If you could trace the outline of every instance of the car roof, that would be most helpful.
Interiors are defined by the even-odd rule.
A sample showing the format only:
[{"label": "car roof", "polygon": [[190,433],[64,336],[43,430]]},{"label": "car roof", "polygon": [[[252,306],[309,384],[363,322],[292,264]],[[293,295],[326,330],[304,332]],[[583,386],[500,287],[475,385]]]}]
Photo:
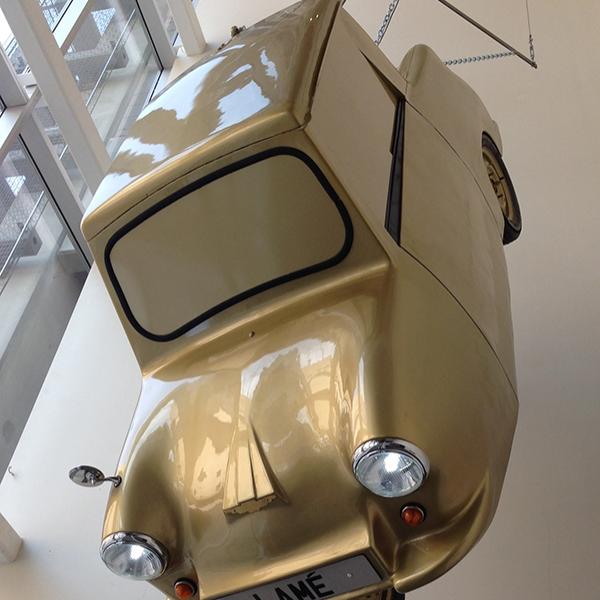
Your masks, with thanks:
[{"label": "car roof", "polygon": [[133,206],[169,183],[197,168],[241,148],[303,125],[308,118],[314,87],[325,46],[339,3],[328,0],[304,0],[260,22],[236,36],[223,48],[207,57],[174,81],[144,109],[130,129],[107,174],[101,183],[84,217],[82,229],[88,241]]}]

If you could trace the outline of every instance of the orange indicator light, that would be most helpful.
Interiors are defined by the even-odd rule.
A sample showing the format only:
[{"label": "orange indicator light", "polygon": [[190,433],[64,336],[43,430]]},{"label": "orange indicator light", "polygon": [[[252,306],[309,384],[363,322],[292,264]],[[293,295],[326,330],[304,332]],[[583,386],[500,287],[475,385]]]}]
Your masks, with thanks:
[{"label": "orange indicator light", "polygon": [[196,593],[196,588],[195,584],[188,580],[179,580],[175,585],[175,593],[176,597],[180,600],[186,600],[192,598]]},{"label": "orange indicator light", "polygon": [[424,522],[425,518],[425,511],[420,506],[416,505],[407,505],[402,508],[401,515],[402,521],[408,526],[412,527],[416,527],[420,525]]}]

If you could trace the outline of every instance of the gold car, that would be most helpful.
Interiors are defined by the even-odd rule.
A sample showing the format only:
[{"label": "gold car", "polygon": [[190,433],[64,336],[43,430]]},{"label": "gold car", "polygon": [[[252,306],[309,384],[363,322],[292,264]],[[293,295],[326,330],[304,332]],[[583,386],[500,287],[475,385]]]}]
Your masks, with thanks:
[{"label": "gold car", "polygon": [[[106,513],[101,553],[106,566],[119,575],[149,581],[169,597],[240,600],[309,600],[400,595],[439,577],[465,556],[489,526],[500,496],[518,412],[509,290],[503,244],[516,238],[521,228],[517,201],[501,157],[500,132],[475,93],[423,45],[412,49],[397,70],[336,0],[305,0],[255,25],[176,80],[147,107],[132,128],[84,220],[82,227],[143,373],[143,388],[123,449]],[[100,484],[102,474],[82,467],[72,474],[81,483]]]}]

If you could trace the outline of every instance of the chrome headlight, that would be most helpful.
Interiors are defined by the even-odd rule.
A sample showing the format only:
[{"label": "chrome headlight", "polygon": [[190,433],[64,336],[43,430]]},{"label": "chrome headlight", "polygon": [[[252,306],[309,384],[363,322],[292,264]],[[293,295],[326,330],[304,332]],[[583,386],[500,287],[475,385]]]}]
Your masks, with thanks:
[{"label": "chrome headlight", "polygon": [[405,441],[394,439],[384,439],[380,440],[371,440],[364,443],[355,451],[353,459],[353,470],[356,478],[362,485],[377,495],[388,498],[394,498],[408,495],[420,488],[427,476],[429,468],[429,462],[425,454],[413,445]]},{"label": "chrome headlight", "polygon": [[118,532],[107,537],[103,540],[101,548],[101,558],[108,568],[114,573],[120,576],[132,579],[147,581],[155,579],[161,576],[167,567],[168,557],[166,549],[158,542],[146,535],[138,533]]}]

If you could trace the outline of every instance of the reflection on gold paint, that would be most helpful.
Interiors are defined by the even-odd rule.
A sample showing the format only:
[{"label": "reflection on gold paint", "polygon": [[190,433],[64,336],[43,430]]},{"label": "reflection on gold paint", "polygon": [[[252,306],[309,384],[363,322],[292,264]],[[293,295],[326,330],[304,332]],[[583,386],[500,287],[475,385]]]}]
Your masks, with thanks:
[{"label": "reflection on gold paint", "polygon": [[352,428],[354,432],[360,432],[367,421],[366,406],[367,408],[365,393],[365,368],[364,357],[361,356],[358,365],[357,379],[351,404],[352,420]]},{"label": "reflection on gold paint", "polygon": [[233,421],[231,415],[223,410],[220,406],[217,411],[214,415],[214,418],[218,421],[225,424],[229,424]]},{"label": "reflection on gold paint", "polygon": [[260,59],[265,68],[265,72],[267,76],[273,78],[271,79],[277,80],[279,76],[276,64],[274,61],[269,59],[266,49],[262,49],[260,53]]},{"label": "reflection on gold paint", "polygon": [[221,115],[217,126],[211,134],[215,134],[235,124],[238,124],[263,110],[270,104],[269,99],[265,97],[261,89],[255,81],[249,81],[243,86],[222,97],[219,101],[218,105]]},{"label": "reflection on gold paint", "polygon": [[186,460],[185,445],[183,437],[176,440],[177,446],[177,458],[176,463],[177,473],[178,479],[182,481],[185,477],[186,465]]}]

